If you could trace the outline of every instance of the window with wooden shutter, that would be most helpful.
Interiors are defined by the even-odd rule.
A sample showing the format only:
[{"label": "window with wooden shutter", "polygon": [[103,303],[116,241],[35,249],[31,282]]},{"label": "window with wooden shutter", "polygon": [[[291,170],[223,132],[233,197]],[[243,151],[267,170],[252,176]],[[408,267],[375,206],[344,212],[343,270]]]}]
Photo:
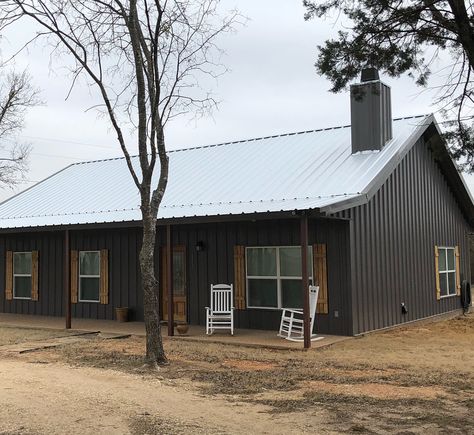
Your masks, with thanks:
[{"label": "window with wooden shutter", "polygon": [[22,251],[20,252],[13,252],[13,299],[32,300],[32,296],[33,290],[32,286],[33,276],[33,251]]},{"label": "window with wooden shutter", "polygon": [[246,288],[245,284],[246,280],[245,261],[245,247],[237,244],[234,248],[234,289],[235,309],[246,309]]},{"label": "window with wooden shutter", "polygon": [[326,248],[326,244],[314,244],[313,247],[313,258],[314,266],[313,264],[314,271],[315,285],[319,286],[319,293],[316,312],[320,314],[328,314],[329,309],[328,304],[328,288],[327,271]]},{"label": "window with wooden shutter", "polygon": [[438,246],[435,246],[435,272],[436,292],[436,296],[437,300],[440,300],[441,298],[440,277],[439,274],[439,251]]},{"label": "window with wooden shutter", "polygon": [[[246,304],[248,308],[277,308],[302,309],[303,305],[301,254],[301,246],[262,246],[260,247],[246,247],[245,252],[246,274]],[[313,284],[313,247],[308,245],[307,266],[310,283]]]},{"label": "window with wooden shutter", "polygon": [[78,250],[71,250],[70,255],[70,285],[71,299],[71,303],[78,303],[78,267],[79,269],[78,260]]},{"label": "window with wooden shutter", "polygon": [[38,301],[39,297],[39,255],[38,251],[32,251],[31,256],[32,254],[32,261],[31,290],[31,300],[36,301]]},{"label": "window with wooden shutter", "polygon": [[5,296],[6,300],[13,300],[13,252],[11,251],[7,251],[6,254],[6,273],[5,280],[6,278],[5,289]]},{"label": "window with wooden shutter", "polygon": [[103,248],[100,252],[100,304],[108,304],[109,294],[109,283],[108,260],[108,250]]}]

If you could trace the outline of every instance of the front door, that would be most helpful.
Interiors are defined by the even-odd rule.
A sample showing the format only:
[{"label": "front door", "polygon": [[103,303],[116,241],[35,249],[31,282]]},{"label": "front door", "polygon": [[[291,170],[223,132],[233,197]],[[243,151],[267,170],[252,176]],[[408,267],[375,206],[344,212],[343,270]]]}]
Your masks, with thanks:
[{"label": "front door", "polygon": [[[173,295],[174,317],[174,321],[183,322],[187,322],[186,297],[186,263],[185,246],[175,246],[173,249]],[[163,319],[168,320],[168,310],[167,267],[167,255],[166,248],[162,248],[162,257],[161,290],[162,297]]]}]

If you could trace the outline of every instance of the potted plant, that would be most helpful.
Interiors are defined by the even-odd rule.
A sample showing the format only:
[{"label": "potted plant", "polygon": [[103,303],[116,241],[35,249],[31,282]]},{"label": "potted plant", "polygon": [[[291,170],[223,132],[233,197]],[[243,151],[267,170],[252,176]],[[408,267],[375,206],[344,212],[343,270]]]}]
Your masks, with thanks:
[{"label": "potted plant", "polygon": [[186,334],[187,333],[189,329],[189,325],[186,323],[179,323],[181,324],[177,324],[176,328],[179,334],[182,335]]},{"label": "potted plant", "polygon": [[116,319],[119,322],[128,322],[129,312],[129,308],[127,307],[117,307],[116,309],[115,307]]}]

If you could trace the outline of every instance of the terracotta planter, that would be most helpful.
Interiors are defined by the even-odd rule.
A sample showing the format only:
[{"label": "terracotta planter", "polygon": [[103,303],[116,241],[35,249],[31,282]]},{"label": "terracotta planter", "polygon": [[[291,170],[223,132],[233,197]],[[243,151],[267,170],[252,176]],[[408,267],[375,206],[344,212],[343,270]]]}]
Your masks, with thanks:
[{"label": "terracotta planter", "polygon": [[119,322],[128,322],[129,308],[127,307],[119,307],[115,309],[116,316],[116,320]]},{"label": "terracotta planter", "polygon": [[187,324],[178,324],[176,327],[177,330],[180,335],[183,335],[187,333],[189,329],[189,325]]}]

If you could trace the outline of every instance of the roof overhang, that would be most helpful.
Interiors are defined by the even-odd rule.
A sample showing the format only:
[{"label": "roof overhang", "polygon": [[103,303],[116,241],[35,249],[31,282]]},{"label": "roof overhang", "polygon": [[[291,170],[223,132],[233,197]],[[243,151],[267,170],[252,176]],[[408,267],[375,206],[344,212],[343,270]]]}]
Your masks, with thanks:
[{"label": "roof overhang", "polygon": [[466,183],[460,172],[460,170],[451,157],[438,125],[434,119],[425,133],[425,140],[429,145],[433,153],[435,160],[444,174],[449,185],[466,219],[472,228],[474,228],[474,200]]},{"label": "roof overhang", "polygon": [[330,214],[339,212],[347,209],[365,204],[370,200],[385,182],[406,155],[412,148],[428,128],[434,121],[434,115],[430,115],[425,117],[421,123],[416,128],[410,136],[391,158],[391,159],[377,175],[373,179],[367,186],[365,190],[361,194],[356,197],[334,203],[324,207],[321,207],[321,212]]},{"label": "roof overhang", "polygon": [[422,136],[432,151],[436,162],[445,176],[452,191],[469,225],[474,229],[474,200],[457,166],[450,155],[440,129],[433,115],[430,115],[422,122],[384,168],[372,181],[367,187],[367,189],[358,196],[323,207],[319,210],[323,213],[331,214],[368,203],[370,200],[381,187],[406,155],[413,147]]},{"label": "roof overhang", "polygon": [[[336,219],[320,212],[317,208],[309,210],[299,210],[276,212],[256,213],[225,215],[182,217],[163,219],[157,219],[157,226],[205,224],[232,222],[253,222],[261,220],[273,220],[284,219],[288,220],[300,218],[304,214],[311,219],[319,218],[324,219]],[[102,222],[78,224],[39,226],[20,227],[10,228],[0,228],[0,234],[47,232],[71,230],[115,229],[126,228],[142,228],[142,220],[132,220],[134,221],[110,222]],[[336,218],[339,220],[347,220],[343,219]]]}]

